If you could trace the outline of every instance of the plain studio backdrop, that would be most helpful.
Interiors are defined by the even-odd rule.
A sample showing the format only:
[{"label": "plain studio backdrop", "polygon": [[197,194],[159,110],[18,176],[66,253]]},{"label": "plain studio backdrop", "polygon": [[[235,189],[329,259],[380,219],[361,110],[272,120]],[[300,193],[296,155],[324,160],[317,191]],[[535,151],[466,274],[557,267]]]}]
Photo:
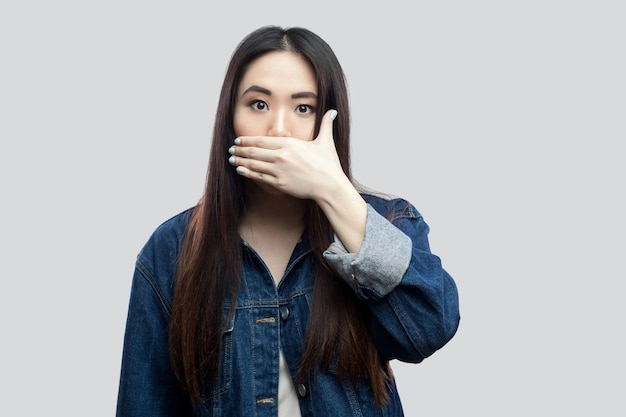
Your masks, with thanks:
[{"label": "plain studio backdrop", "polygon": [[449,344],[419,365],[392,362],[407,416],[552,416],[557,415],[624,416],[624,322],[625,236],[624,156],[626,101],[624,12],[619,1],[518,1],[376,2],[373,8],[357,2],[180,2],[176,1],[6,1],[0,6],[1,270],[2,281],[0,378],[3,388],[0,415],[110,416],[114,414],[128,299],[135,257],[154,229],[163,221],[196,203],[203,189],[216,101],[230,53],[247,33],[265,24],[308,27],[332,45],[347,74],[352,104],[354,175],[364,185],[404,197],[416,205],[431,228],[431,246],[459,286],[462,320],[458,333]]}]

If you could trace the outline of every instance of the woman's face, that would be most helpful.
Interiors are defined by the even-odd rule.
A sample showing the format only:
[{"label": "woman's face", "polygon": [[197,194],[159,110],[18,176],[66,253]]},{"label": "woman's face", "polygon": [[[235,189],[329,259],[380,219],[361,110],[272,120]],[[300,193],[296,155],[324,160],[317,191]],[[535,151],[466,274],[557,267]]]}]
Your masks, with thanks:
[{"label": "woman's face", "polygon": [[317,110],[317,85],[315,75],[309,63],[301,56],[293,52],[275,51],[259,57],[250,64],[238,88],[234,113],[234,128],[237,136],[277,136],[292,137],[304,140],[312,140]]}]

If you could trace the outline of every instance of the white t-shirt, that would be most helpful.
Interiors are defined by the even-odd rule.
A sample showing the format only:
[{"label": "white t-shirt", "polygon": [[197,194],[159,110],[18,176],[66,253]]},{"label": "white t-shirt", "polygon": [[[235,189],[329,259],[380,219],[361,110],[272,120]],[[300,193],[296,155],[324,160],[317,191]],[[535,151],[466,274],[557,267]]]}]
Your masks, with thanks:
[{"label": "white t-shirt", "polygon": [[297,395],[290,373],[285,361],[282,349],[280,351],[280,356],[278,392],[278,417],[301,417]]}]

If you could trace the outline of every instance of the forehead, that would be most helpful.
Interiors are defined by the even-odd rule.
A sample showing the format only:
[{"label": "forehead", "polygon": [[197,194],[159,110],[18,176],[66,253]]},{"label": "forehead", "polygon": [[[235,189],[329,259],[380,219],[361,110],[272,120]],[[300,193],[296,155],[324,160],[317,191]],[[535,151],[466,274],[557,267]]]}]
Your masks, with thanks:
[{"label": "forehead", "polygon": [[283,51],[273,51],[257,58],[250,63],[240,83],[238,90],[239,94],[251,86],[254,85],[262,87],[274,92],[286,91],[290,92],[310,92],[317,93],[317,84],[315,75],[311,66],[307,60],[299,54],[293,52]]}]

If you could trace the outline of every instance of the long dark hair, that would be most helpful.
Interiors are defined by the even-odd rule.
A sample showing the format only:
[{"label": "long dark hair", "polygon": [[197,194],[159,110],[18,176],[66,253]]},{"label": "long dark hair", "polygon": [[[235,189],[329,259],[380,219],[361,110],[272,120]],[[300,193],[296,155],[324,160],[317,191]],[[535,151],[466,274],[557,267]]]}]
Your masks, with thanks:
[{"label": "long dark hair", "polygon": [[[232,55],[221,90],[215,121],[205,191],[194,211],[185,234],[178,263],[169,333],[172,368],[183,386],[196,401],[201,402],[201,379],[215,380],[218,374],[223,325],[222,313],[226,296],[235,301],[239,287],[242,247],[237,225],[244,208],[244,181],[227,162],[228,150],[235,137],[233,121],[237,87],[251,62],[268,52],[280,50],[298,53],[310,63],[317,78],[318,111],[314,136],[318,134],[322,116],[330,108],[336,109],[339,113],[333,124],[333,134],[337,152],[345,174],[352,180],[350,165],[350,124],[348,95],[344,73],[333,51],[325,41],[308,29],[267,26],[256,30],[243,39]],[[300,364],[299,379],[305,379],[319,366],[326,368],[335,362],[340,377],[355,381],[361,378],[369,379],[377,404],[382,405],[388,400],[389,366],[380,356],[370,335],[368,324],[368,311],[354,293],[323,259],[322,253],[333,241],[333,230],[320,208],[309,200],[306,215],[308,233],[317,262],[311,312],[308,324],[304,353]],[[233,314],[234,302],[229,306]]]}]

